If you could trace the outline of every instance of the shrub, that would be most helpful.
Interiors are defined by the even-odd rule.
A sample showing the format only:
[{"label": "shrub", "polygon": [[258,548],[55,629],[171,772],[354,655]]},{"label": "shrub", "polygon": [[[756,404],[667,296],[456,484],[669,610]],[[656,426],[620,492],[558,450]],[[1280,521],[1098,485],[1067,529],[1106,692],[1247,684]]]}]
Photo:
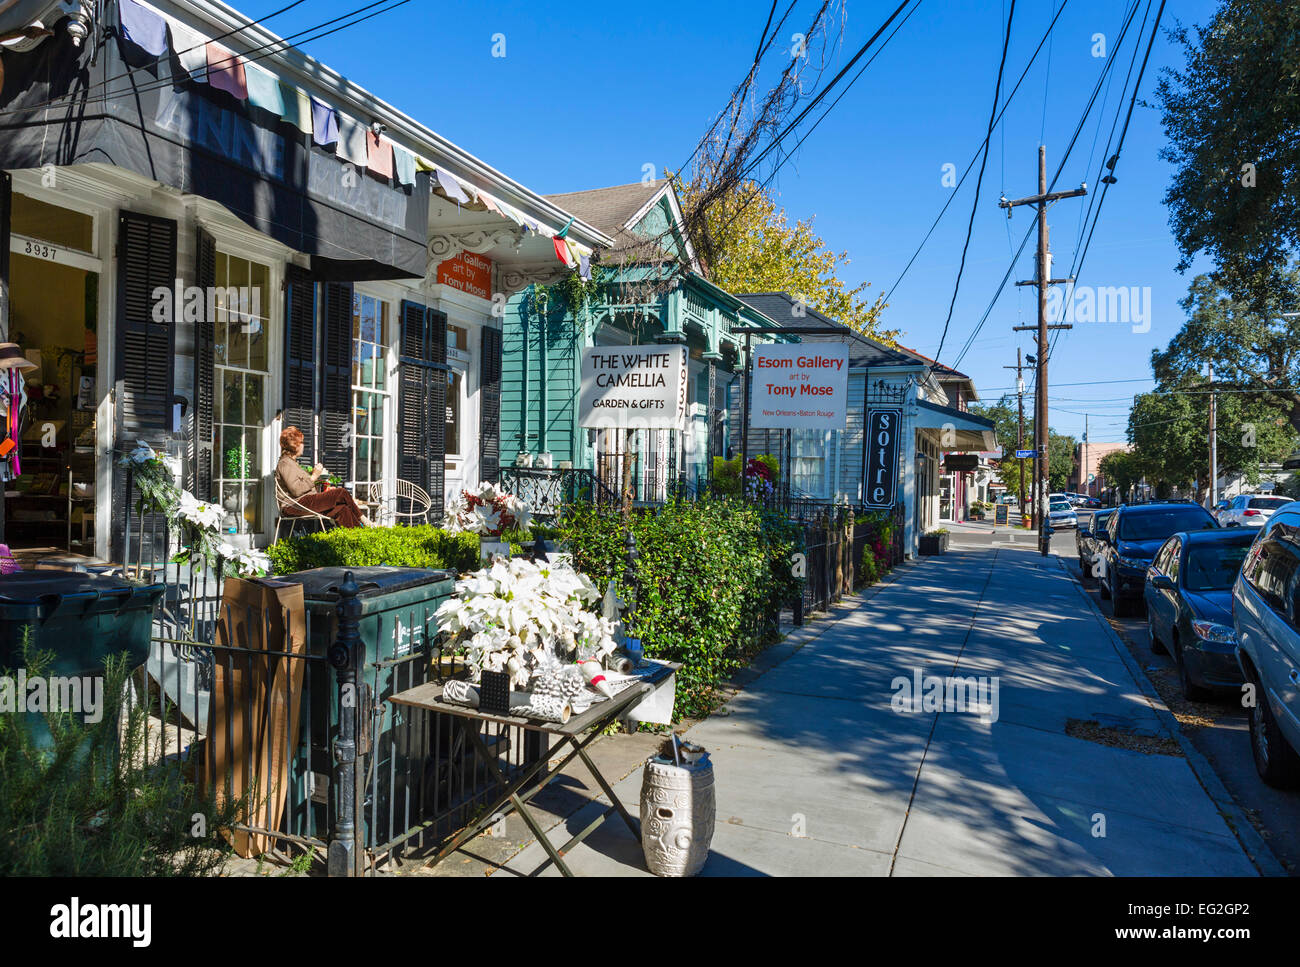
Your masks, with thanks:
[{"label": "shrub", "polygon": [[881,575],[879,560],[872,546],[868,543],[863,549],[861,565],[861,576],[863,585],[870,585],[878,581]]},{"label": "shrub", "polygon": [[[145,736],[146,704],[136,702],[123,708],[127,676],[124,655],[106,660],[101,718],[95,723],[84,723],[68,711],[44,713],[48,734],[38,739],[27,714],[0,714],[0,876],[199,876],[217,873],[231,852],[216,831],[229,826],[246,806],[247,799],[231,800],[218,809],[212,797],[198,794],[190,774],[193,768],[174,756],[146,764],[140,754]],[[25,641],[21,656],[29,677],[47,674],[53,656],[28,650]],[[200,815],[207,834],[195,836]],[[156,750],[156,735],[149,746]]]},{"label": "shrub", "polygon": [[325,566],[384,566],[434,568],[466,572],[479,568],[479,540],[477,534],[465,533],[453,535],[431,525],[411,527],[335,528],[322,532],[301,535],[276,542],[267,550],[275,574],[284,574]]},{"label": "shrub", "polygon": [[[800,528],[783,516],[733,500],[710,498],[697,501],[671,500],[661,508],[638,511],[630,517],[639,555],[636,570],[638,590],[627,633],[641,639],[647,656],[681,662],[675,714],[692,716],[707,713],[717,702],[716,687],[756,649],[774,636],[771,618],[774,610],[801,592],[802,580],[794,577],[791,557],[800,547]],[[625,598],[623,521],[616,515],[602,514],[589,504],[567,507],[559,525],[578,569],[602,584],[611,575]]]}]

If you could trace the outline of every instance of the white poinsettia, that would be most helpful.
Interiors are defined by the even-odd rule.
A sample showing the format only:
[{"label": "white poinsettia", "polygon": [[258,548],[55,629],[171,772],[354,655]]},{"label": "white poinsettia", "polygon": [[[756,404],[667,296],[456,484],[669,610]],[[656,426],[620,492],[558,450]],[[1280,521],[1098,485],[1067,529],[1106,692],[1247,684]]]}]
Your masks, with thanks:
[{"label": "white poinsettia", "polygon": [[180,495],[179,502],[176,512],[178,517],[200,530],[210,530],[214,531],[220,528],[224,515],[223,509],[218,505],[199,500],[191,493],[183,490]]},{"label": "white poinsettia", "polygon": [[457,596],[444,602],[437,611],[439,630],[448,634],[463,651],[476,681],[481,670],[512,672],[512,683],[523,688],[537,670],[562,662],[602,656],[614,650],[613,622],[585,608],[601,599],[593,583],[566,560],[541,565],[522,559],[500,560],[460,580],[456,585]]},{"label": "white poinsettia", "polygon": [[516,528],[527,529],[532,519],[531,511],[526,503],[489,482],[482,482],[473,490],[463,490],[450,502],[441,525],[450,533],[470,532],[486,536],[500,536],[503,531]]}]

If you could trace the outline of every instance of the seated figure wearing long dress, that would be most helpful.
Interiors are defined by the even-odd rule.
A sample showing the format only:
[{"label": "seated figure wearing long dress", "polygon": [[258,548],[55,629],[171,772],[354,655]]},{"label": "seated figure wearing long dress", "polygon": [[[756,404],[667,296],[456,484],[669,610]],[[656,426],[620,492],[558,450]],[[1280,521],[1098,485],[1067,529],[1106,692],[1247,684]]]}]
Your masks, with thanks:
[{"label": "seated figure wearing long dress", "polygon": [[[282,453],[275,470],[282,490],[304,507],[330,518],[343,527],[369,526],[370,522],[347,490],[342,487],[328,487],[317,492],[316,483],[326,470],[318,462],[309,474],[297,462],[303,451],[304,434],[296,427],[290,426],[281,433],[280,442]],[[293,505],[287,505],[279,508],[284,516],[302,516],[301,510]]]}]

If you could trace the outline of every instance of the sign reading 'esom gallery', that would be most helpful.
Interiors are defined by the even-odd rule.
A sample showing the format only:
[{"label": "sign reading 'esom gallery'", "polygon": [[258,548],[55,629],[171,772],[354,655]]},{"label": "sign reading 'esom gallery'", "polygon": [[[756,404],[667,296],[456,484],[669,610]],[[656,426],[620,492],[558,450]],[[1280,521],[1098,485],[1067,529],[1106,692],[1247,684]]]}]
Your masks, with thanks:
[{"label": "sign reading 'esom gallery'", "polygon": [[847,345],[830,343],[814,343],[798,345],[765,345],[754,348],[751,397],[750,426],[756,428],[843,430],[846,424],[849,358]]},{"label": "sign reading 'esom gallery'", "polygon": [[585,428],[610,429],[682,429],[686,413],[687,373],[687,352],[685,346],[654,346],[650,347],[591,347],[584,350],[579,405],[579,425]]}]

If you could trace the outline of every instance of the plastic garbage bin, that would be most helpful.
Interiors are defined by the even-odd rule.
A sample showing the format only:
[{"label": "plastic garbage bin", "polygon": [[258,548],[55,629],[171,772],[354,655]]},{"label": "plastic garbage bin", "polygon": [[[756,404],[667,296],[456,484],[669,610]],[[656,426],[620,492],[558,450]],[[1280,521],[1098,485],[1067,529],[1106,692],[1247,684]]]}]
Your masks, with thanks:
[{"label": "plastic garbage bin", "polygon": [[[0,668],[13,675],[26,668],[22,652],[25,629],[32,648],[52,654],[52,661],[45,674],[51,679],[85,679],[103,676],[105,658],[126,652],[128,671],[140,666],[148,656],[153,612],[164,591],[162,584],[133,584],[120,578],[85,572],[40,570],[10,574],[0,578]],[[35,742],[39,745],[51,742],[43,714],[27,711]],[[55,691],[56,683],[47,683],[47,693]],[[62,687],[58,688],[65,696],[73,693]]]},{"label": "plastic garbage bin", "polygon": [[[428,730],[409,727],[409,711],[386,702],[389,696],[428,680],[432,642],[437,634],[436,609],[454,593],[455,572],[431,569],[376,567],[327,567],[281,576],[277,580],[302,584],[308,617],[310,655],[324,657],[337,638],[338,590],[350,570],[359,589],[360,615],[359,633],[364,652],[358,684],[360,707],[368,714],[357,738],[359,751],[369,755],[364,792],[365,816],[359,815],[366,846],[373,849],[400,833],[420,797],[429,746]],[[291,804],[288,828],[303,827],[308,800],[317,799],[310,825],[320,832],[332,821],[332,805],[310,791],[324,789],[333,769],[332,744],[337,735],[340,711],[336,679],[331,668],[329,675],[313,677],[303,725],[305,761],[299,756],[296,785],[305,795],[291,796],[298,804],[297,816]]]}]

